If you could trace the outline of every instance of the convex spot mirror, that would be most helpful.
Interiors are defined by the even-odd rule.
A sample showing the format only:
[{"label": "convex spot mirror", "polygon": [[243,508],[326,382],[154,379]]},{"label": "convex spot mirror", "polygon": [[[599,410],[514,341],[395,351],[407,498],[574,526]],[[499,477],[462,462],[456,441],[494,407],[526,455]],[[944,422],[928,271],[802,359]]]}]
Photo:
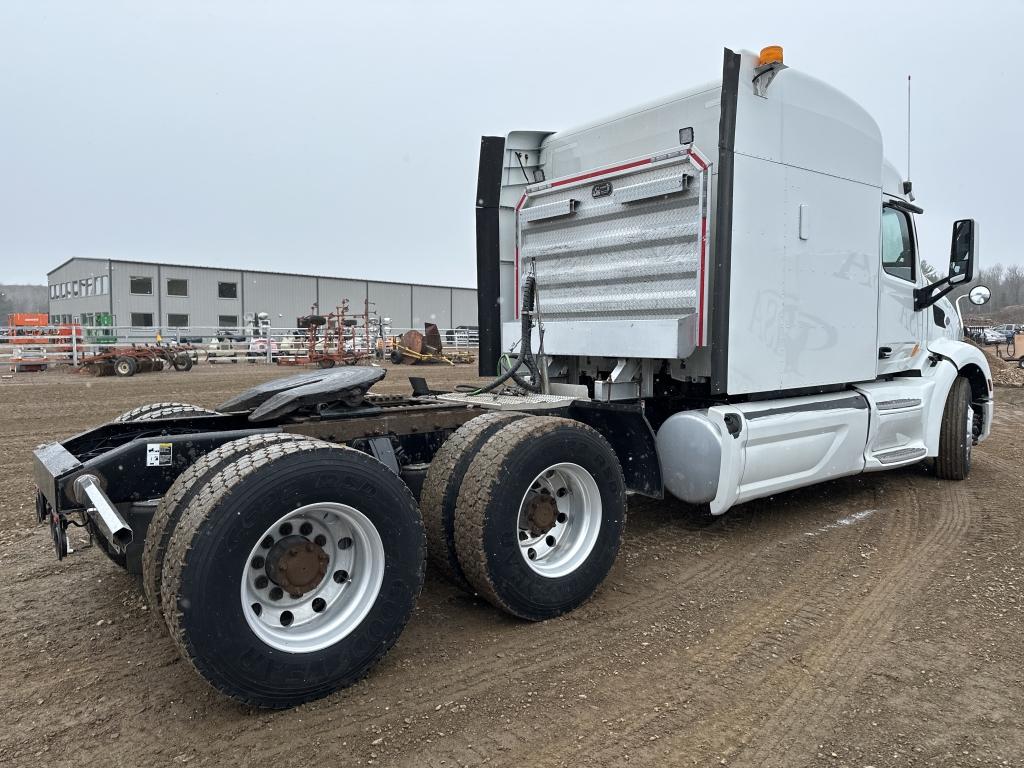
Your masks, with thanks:
[{"label": "convex spot mirror", "polygon": [[951,284],[969,282],[973,277],[973,269],[976,251],[977,227],[976,222],[972,219],[956,220],[953,225],[948,276]]},{"label": "convex spot mirror", "polygon": [[969,292],[968,297],[970,302],[976,305],[984,305],[991,299],[991,290],[986,286],[976,286]]}]

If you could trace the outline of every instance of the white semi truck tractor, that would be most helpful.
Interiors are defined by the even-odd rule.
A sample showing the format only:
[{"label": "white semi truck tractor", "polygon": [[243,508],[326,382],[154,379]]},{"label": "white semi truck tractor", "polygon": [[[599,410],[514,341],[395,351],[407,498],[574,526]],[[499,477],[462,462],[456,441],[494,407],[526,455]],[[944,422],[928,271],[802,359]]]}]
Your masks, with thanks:
[{"label": "white semi truck tractor", "polygon": [[722,80],[566,132],[520,131],[482,141],[477,210],[481,371],[491,382],[440,394],[414,378],[411,396],[377,396],[369,390],[388,370],[364,366],[314,371],[264,383],[210,410],[181,402],[143,404],[111,422],[35,451],[36,514],[49,525],[58,559],[68,556],[67,526],[84,526],[113,563],[139,576],[147,599],[190,666],[219,691],[249,704],[283,708],[325,695],[361,678],[392,647],[412,613],[428,558],[453,581],[519,618],[539,621],[570,611],[595,593],[617,557],[629,494],[677,497],[706,518],[722,514],[738,503],[839,477],[932,461],[939,481],[963,480],[969,472],[972,446],[989,435],[993,412],[991,376],[981,351],[960,341],[961,322],[944,295],[973,277],[978,228],[971,219],[954,222],[948,278],[930,284],[923,279],[913,221],[923,212],[884,155],[877,124],[846,95],[783,64],[779,48],[757,54],[725,52]]},{"label": "white semi truck tractor", "polygon": [[[839,90],[784,64],[781,48],[772,45],[759,53],[725,51],[722,79],[649,104],[560,132],[520,131],[482,140],[477,208],[478,278],[482,373],[493,373],[500,352],[518,351],[529,402],[571,398],[574,417],[594,427],[615,449],[628,492],[673,495],[707,516],[720,515],[739,503],[839,477],[896,468],[930,459],[940,480],[963,480],[969,472],[972,446],[988,437],[993,419],[993,390],[987,360],[977,348],[960,340],[962,323],[945,294],[973,278],[979,228],[971,218],[953,222],[948,277],[931,284],[923,275],[914,219],[924,212],[885,155],[879,127],[867,112]],[[543,580],[546,560],[583,567],[582,555],[561,559],[562,540],[538,539],[536,525],[523,540],[524,553]],[[601,485],[600,470],[576,466],[569,451],[554,476],[578,487]],[[602,503],[621,511],[620,503],[602,495]],[[472,583],[500,577],[494,568]],[[523,409],[513,397],[499,407]]]}]

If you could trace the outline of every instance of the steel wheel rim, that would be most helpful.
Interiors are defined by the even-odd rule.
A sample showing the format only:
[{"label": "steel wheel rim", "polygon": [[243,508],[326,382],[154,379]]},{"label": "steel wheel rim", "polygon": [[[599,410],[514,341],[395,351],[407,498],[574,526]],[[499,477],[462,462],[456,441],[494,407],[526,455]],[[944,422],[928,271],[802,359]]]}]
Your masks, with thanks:
[{"label": "steel wheel rim", "polygon": [[[376,602],[383,582],[385,559],[383,542],[375,526],[363,513],[348,505],[332,502],[320,502],[298,508],[281,517],[258,538],[245,563],[241,581],[241,608],[249,627],[261,641],[279,650],[292,653],[310,653],[333,645],[348,635],[360,625]],[[299,536],[316,545],[327,557],[325,572],[319,583],[298,597],[292,596],[268,575],[268,555],[284,536]],[[282,533],[284,526],[291,526],[289,534]],[[274,541],[268,548],[268,537]]]},{"label": "steel wheel rim", "polygon": [[[521,556],[532,571],[547,578],[558,578],[574,572],[587,560],[594,548],[600,532],[603,511],[600,493],[596,480],[585,468],[573,463],[564,462],[550,466],[537,475],[530,484],[520,504],[516,532]],[[549,499],[554,502],[554,519],[549,529],[545,517],[552,511]]]}]

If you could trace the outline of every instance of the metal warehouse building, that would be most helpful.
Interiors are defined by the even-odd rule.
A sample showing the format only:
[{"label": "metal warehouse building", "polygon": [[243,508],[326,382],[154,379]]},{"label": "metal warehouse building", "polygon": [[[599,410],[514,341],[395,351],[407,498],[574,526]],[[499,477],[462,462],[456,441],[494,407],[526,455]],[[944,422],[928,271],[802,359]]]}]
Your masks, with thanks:
[{"label": "metal warehouse building", "polygon": [[477,325],[477,301],[474,289],[238,269],[227,269],[91,258],[72,258],[48,273],[49,307],[52,322],[77,320],[88,326],[98,313],[110,313],[116,326],[167,328],[234,328],[246,324],[256,313],[267,312],[273,327],[290,327],[316,303],[324,314],[348,298],[351,314],[362,314],[364,299],[371,301],[370,311],[391,319],[392,328],[420,328],[429,321],[443,329]]}]

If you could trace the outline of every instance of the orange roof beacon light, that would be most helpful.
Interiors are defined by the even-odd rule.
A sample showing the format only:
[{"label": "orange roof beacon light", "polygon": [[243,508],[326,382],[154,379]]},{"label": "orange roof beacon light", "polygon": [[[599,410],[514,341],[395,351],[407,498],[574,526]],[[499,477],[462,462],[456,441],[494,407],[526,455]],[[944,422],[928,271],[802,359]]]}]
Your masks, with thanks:
[{"label": "orange roof beacon light", "polygon": [[771,64],[783,64],[783,47],[778,45],[771,45],[761,49],[759,57],[758,66],[761,67]]},{"label": "orange roof beacon light", "polygon": [[767,90],[776,75],[787,66],[783,63],[783,46],[773,45],[762,48],[759,55],[758,66],[754,69],[753,86],[754,94],[766,99]]}]

